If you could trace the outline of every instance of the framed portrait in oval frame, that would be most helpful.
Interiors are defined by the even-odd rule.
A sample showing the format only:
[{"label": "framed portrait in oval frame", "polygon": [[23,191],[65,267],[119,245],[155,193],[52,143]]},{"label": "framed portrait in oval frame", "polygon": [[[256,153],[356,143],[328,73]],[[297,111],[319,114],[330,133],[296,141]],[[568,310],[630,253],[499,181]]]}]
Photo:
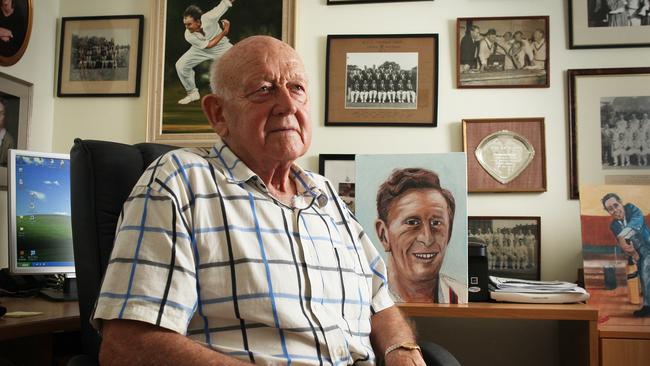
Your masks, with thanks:
[{"label": "framed portrait in oval frame", "polygon": [[28,45],[31,33],[33,13],[32,0],[2,0],[0,3],[0,66],[9,66],[13,65],[19,61],[23,55]]}]

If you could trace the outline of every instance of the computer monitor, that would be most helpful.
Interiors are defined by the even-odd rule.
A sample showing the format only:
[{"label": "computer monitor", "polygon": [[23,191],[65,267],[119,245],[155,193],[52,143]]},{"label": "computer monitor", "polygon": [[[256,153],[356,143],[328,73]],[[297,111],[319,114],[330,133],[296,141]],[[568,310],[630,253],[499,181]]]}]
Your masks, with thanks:
[{"label": "computer monitor", "polygon": [[[66,283],[75,273],[71,221],[70,186],[70,164],[69,155],[18,150],[11,149],[8,155],[8,196],[9,270],[12,275],[66,274]],[[55,291],[44,289],[42,293],[57,300],[72,300],[76,295],[76,286],[70,290],[70,283],[63,287],[70,291]]]}]

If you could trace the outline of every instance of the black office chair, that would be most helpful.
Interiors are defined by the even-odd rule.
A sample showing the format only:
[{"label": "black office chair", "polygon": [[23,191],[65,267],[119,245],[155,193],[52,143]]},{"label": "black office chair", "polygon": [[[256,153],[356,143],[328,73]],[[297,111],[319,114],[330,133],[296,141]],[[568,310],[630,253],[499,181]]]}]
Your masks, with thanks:
[{"label": "black office chair", "polygon": [[[113,244],[118,219],[124,202],[128,197],[133,187],[146,168],[159,156],[178,147],[151,143],[144,143],[129,145],[113,142],[76,139],[71,152],[71,205],[73,240],[81,324],[82,348],[84,354],[71,359],[67,366],[97,365],[100,342],[99,336],[89,322],[100,288],[101,282],[108,263]],[[429,342],[420,343],[428,366],[454,366],[459,364],[453,356],[441,347]]]}]

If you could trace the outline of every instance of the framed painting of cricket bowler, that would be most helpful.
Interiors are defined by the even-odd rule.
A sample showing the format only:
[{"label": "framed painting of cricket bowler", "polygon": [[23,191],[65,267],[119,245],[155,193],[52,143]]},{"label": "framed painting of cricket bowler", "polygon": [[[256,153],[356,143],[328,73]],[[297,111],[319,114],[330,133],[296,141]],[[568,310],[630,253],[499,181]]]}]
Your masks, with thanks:
[{"label": "framed painting of cricket bowler", "polygon": [[295,0],[154,0],[152,36],[148,114],[147,141],[184,146],[210,146],[216,137],[202,111],[199,99],[210,92],[209,68],[213,60],[218,59],[234,44],[250,35],[269,35],[293,45]]},{"label": "framed painting of cricket bowler", "polygon": [[128,96],[137,97],[140,93],[140,81],[143,29],[144,16],[140,15],[123,15],[118,16],[82,17],[68,17],[62,18],[57,89],[57,97],[111,97]]},{"label": "framed painting of cricket bowler", "polygon": [[438,84],[438,34],[401,34],[399,35],[327,35],[325,119],[325,126],[406,126],[435,127],[437,122]]},{"label": "framed painting of cricket bowler", "polygon": [[549,55],[549,16],[525,16],[516,17],[457,18],[457,88],[540,88],[549,87]]},{"label": "framed painting of cricket bowler", "polygon": [[16,64],[21,58],[28,46],[31,34],[33,13],[32,0],[9,0],[11,1],[2,0],[0,7],[0,66],[10,66]]}]

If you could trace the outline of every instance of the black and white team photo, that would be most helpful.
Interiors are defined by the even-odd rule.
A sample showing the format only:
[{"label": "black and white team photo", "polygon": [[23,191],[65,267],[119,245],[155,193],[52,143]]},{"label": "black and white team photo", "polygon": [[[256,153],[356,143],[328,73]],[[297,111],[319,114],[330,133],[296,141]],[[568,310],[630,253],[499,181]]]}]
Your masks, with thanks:
[{"label": "black and white team photo", "polygon": [[640,97],[601,97],[601,159],[603,168],[614,169],[624,169],[635,168],[646,169],[650,168],[650,96]]},{"label": "black and white team photo", "polygon": [[418,52],[402,52],[398,53],[376,52],[358,53],[346,53],[346,80],[345,109],[362,108],[417,109]]}]

